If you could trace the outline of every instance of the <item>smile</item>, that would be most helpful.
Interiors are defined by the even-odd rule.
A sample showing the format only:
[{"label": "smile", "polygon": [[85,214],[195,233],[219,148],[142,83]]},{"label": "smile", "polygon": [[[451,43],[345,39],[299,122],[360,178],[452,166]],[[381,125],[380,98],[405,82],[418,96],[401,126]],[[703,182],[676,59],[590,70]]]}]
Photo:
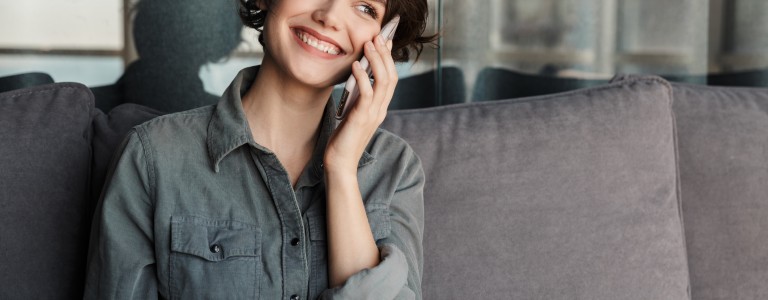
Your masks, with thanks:
[{"label": "smile", "polygon": [[333,55],[340,55],[344,53],[340,48],[330,43],[321,40],[307,32],[303,31],[299,29],[294,29],[295,33],[301,41],[302,41],[307,45],[312,47],[322,52],[327,53]]}]

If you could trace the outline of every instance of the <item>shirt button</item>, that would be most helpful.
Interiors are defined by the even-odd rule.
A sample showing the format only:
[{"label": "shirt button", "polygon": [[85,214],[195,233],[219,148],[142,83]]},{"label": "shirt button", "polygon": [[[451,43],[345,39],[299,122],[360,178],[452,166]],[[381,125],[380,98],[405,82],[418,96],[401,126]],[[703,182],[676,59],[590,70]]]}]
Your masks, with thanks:
[{"label": "shirt button", "polygon": [[213,253],[217,253],[221,252],[221,246],[217,244],[215,244],[210,247],[210,251]]},{"label": "shirt button", "polygon": [[291,296],[290,299],[293,300],[298,300],[301,298],[297,295],[295,294]]},{"label": "shirt button", "polygon": [[291,243],[292,246],[296,246],[299,245],[300,241],[298,238],[293,238],[295,239],[292,239],[290,243]]}]

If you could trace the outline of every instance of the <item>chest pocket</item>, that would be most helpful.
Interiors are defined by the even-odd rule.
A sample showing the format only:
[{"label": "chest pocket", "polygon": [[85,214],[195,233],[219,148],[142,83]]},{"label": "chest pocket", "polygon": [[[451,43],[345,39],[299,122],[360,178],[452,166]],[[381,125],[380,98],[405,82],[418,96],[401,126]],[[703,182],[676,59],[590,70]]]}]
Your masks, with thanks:
[{"label": "chest pocket", "polygon": [[[328,276],[327,239],[326,215],[314,212],[308,212],[307,219],[311,248],[310,280],[309,289],[310,299],[316,299],[325,289],[329,288]],[[376,241],[385,238],[390,235],[391,227],[388,208],[384,207],[381,209],[370,210],[367,206],[367,216],[372,230],[373,236]]]},{"label": "chest pocket", "polygon": [[173,216],[171,224],[171,299],[257,299],[262,268],[260,264],[261,246],[261,232],[258,226],[236,221],[211,219],[189,216]]}]

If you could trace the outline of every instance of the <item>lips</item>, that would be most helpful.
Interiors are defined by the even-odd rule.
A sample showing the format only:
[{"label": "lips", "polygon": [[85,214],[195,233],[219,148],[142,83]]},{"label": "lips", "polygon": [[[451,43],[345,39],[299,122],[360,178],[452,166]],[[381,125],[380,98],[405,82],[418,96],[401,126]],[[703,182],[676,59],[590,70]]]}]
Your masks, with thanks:
[{"label": "lips", "polygon": [[303,27],[297,27],[292,29],[294,33],[298,38],[302,42],[306,45],[311,47],[321,52],[332,55],[341,55],[346,54],[337,43],[331,39],[322,35],[311,29]]}]

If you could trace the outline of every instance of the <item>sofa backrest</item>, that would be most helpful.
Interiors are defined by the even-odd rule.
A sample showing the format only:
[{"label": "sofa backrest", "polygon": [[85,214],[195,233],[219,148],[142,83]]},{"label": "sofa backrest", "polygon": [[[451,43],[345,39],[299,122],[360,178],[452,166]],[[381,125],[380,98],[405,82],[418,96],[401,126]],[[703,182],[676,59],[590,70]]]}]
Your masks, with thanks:
[{"label": "sofa backrest", "polygon": [[[630,77],[611,85],[548,96],[416,110],[392,111],[383,126],[406,139],[421,157],[428,180],[425,192],[426,212],[424,294],[426,299],[495,297],[512,298],[581,298],[598,299],[687,298],[689,272],[691,291],[694,299],[762,299],[768,290],[768,218],[768,89],[724,88],[674,84],[671,98],[668,84],[658,79]],[[61,83],[0,94],[0,244],[0,299],[73,299],[81,295],[90,213],[115,147],[130,128],[161,113],[132,103],[118,108],[105,115],[94,108],[92,96],[82,84]],[[685,244],[682,235],[679,204],[684,216]],[[676,191],[678,163],[681,192]],[[677,136],[679,163],[675,155],[675,131]],[[676,126],[672,127],[671,99]]]},{"label": "sofa backrest", "polygon": [[686,237],[693,298],[705,300],[714,299],[768,299],[768,89],[712,87],[678,84],[674,84],[674,110],[676,117],[680,158],[681,184]]},{"label": "sofa backrest", "polygon": [[85,271],[90,219],[88,212],[90,162],[91,158],[91,122],[96,113],[93,97],[87,88],[79,84],[61,83],[0,93],[0,177],[0,299],[81,299]]},{"label": "sofa backrest", "polygon": [[0,93],[0,190],[0,299],[82,299],[91,219],[108,167],[116,148],[131,128],[160,114],[157,110],[133,104],[124,104],[113,109],[108,115],[95,108],[93,95],[87,87],[74,83],[58,83]]},{"label": "sofa backrest", "polygon": [[390,112],[383,126],[407,140],[422,160],[426,176],[423,295],[427,299],[475,299],[482,298],[519,299],[688,299],[689,281],[680,205],[671,88],[665,81],[654,77],[626,80],[606,86],[520,100],[465,104],[427,109]]}]

